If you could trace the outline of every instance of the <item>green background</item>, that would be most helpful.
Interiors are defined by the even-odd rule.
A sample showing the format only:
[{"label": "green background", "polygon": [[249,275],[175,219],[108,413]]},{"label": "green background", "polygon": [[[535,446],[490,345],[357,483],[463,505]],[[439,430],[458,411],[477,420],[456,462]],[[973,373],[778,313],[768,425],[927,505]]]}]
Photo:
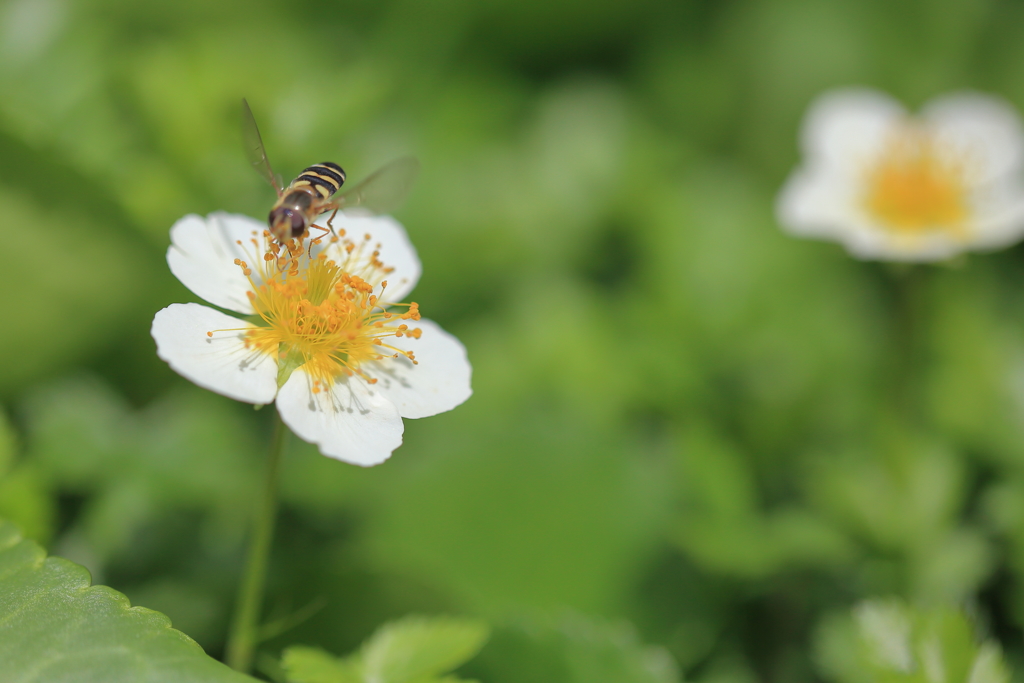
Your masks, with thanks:
[{"label": "green background", "polygon": [[452,413],[407,423],[405,443],[386,464],[367,471],[332,461],[295,439],[286,456],[282,506],[266,612],[287,629],[264,644],[265,659],[295,641],[347,653],[385,620],[412,612],[463,614],[507,625],[466,671],[488,682],[568,680],[529,669],[522,642],[533,637],[554,652],[581,619],[630,649],[646,642],[669,654],[687,680],[715,682],[839,680],[838,616],[863,597],[901,596],[921,606],[965,605],[1020,669],[1024,651],[1024,246],[910,270],[854,261],[837,245],[787,238],[774,220],[773,197],[798,160],[796,135],[807,104],[825,88],[859,84],[884,89],[913,107],[949,90],[980,89],[1024,107],[1024,6],[1020,2],[745,0],[719,2],[474,0],[318,3],[14,0],[0,4],[0,388],[9,426],[0,458],[0,511],[55,554],[74,560],[137,603],[163,612],[214,656],[220,655],[241,561],[245,527],[265,453],[270,414],[199,390],[158,360],[148,330],[154,312],[171,303],[195,300],[163,263],[171,224],[185,214],[223,210],[263,217],[275,197],[243,157],[238,119],[240,97],[251,102],[275,169],[288,178],[314,161],[335,160],[356,180],[397,155],[415,154],[424,170],[400,212],[425,267],[413,300],[466,344],[474,369],[474,397]]}]

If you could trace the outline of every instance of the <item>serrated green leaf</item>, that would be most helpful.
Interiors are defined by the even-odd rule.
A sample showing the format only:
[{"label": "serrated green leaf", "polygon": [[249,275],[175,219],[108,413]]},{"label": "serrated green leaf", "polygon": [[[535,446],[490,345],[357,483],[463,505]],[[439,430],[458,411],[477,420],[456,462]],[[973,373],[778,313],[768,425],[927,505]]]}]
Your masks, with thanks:
[{"label": "serrated green leaf", "polygon": [[359,683],[361,679],[357,668],[348,660],[340,659],[321,649],[302,646],[293,646],[284,651],[281,664],[283,668],[288,674],[288,680],[294,683]]},{"label": "serrated green leaf", "polygon": [[0,658],[4,683],[129,683],[163,682],[188,683],[241,683],[254,681],[207,656],[191,638],[172,628],[167,616],[141,607],[132,607],[124,595],[106,586],[91,586],[88,572],[82,567],[60,557],[47,557],[43,548],[23,538],[13,523],[0,521]]},{"label": "serrated green leaf", "polygon": [[361,652],[364,680],[385,683],[401,683],[440,675],[461,665],[477,653],[489,635],[489,628],[482,622],[477,620],[442,617],[422,617],[412,616],[387,624],[377,631],[364,645]]}]

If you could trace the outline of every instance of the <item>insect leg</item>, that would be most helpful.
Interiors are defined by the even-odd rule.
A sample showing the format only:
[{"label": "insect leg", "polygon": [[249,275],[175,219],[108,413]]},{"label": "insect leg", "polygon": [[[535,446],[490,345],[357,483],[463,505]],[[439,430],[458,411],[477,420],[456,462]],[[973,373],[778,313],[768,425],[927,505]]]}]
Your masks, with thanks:
[{"label": "insect leg", "polygon": [[310,238],[310,251],[313,243],[319,243],[328,233],[334,236],[332,241],[338,241],[337,233],[334,231],[332,223],[340,207],[338,203],[329,203],[324,205],[321,214],[332,210],[331,215],[327,221],[327,228],[312,223],[309,228],[316,228],[324,233],[315,238]]},{"label": "insect leg", "polygon": [[337,214],[339,209],[335,208],[332,213],[330,217],[327,221],[327,225],[331,233],[337,237],[337,235],[333,228],[332,223]]},{"label": "insect leg", "polygon": [[323,237],[332,232],[333,231],[313,223],[309,227],[310,229],[314,228],[323,232],[322,234],[314,238],[310,234],[309,244],[307,250],[307,257],[311,258],[311,252],[313,244],[319,244]]}]

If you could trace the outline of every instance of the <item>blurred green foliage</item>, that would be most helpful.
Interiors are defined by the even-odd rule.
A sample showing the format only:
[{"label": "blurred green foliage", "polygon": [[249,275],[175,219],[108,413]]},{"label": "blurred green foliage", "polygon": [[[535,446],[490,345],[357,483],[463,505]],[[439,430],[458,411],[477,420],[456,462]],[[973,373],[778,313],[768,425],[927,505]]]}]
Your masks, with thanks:
[{"label": "blurred green foliage", "polygon": [[977,644],[970,621],[961,613],[948,608],[937,608],[915,611],[899,600],[869,600],[856,606],[852,613],[840,615],[824,620],[819,635],[819,658],[824,669],[829,670],[836,680],[846,683],[902,682],[942,683],[960,681],[975,683],[1006,683],[1011,679],[999,648],[992,640]]},{"label": "blurred green foliage", "polygon": [[[405,444],[388,463],[368,471],[342,465],[293,440],[285,463],[282,510],[271,571],[267,619],[293,626],[263,643],[265,657],[295,643],[348,653],[383,622],[411,612],[462,614],[499,624],[472,673],[487,682],[599,680],[595,671],[641,672],[647,646],[675,661],[687,680],[714,682],[844,680],[811,649],[821,625],[866,597],[896,595],[925,607],[969,603],[1020,671],[1024,662],[1024,310],[1023,247],[906,272],[849,259],[838,246],[786,238],[773,220],[774,193],[797,160],[796,131],[807,103],[824,88],[857,83],[883,88],[913,106],[950,89],[981,88],[1024,108],[1024,5],[967,0],[820,3],[813,0],[393,2],[292,5],[257,2],[130,3],[113,0],[3,0],[0,23],[0,237],[19,251],[1,268],[0,387],[10,422],[0,435],[0,514],[140,604],[162,611],[212,654],[219,656],[241,561],[243,535],[267,439],[267,415],[193,387],[156,358],[148,331],[153,312],[172,302],[194,300],[162,262],[171,223],[184,214],[225,210],[263,216],[274,198],[242,154],[237,109],[242,95],[253,105],[274,168],[287,177],[312,162],[334,159],[356,180],[392,157],[415,153],[425,170],[400,213],[425,264],[415,296],[425,313],[464,340],[474,366],[474,397],[453,413],[407,424]],[[674,664],[646,677],[625,673],[608,680],[675,681]]]}]

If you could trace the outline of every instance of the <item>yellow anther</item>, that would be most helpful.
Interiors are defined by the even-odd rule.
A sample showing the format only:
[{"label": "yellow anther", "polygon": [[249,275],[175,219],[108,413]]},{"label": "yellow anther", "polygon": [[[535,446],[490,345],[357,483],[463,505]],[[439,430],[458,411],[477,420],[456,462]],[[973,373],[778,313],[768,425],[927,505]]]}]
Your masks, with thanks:
[{"label": "yellow anther", "polygon": [[867,189],[863,201],[868,211],[892,234],[905,236],[919,234],[925,231],[940,230],[955,236],[964,236],[970,212],[965,168],[963,161],[950,155],[947,150],[942,149],[929,130],[908,124],[892,134],[880,159],[867,170],[866,181]]},{"label": "yellow anther", "polygon": [[[406,325],[388,324],[396,316],[405,319],[418,319],[418,306],[401,304],[403,311],[390,312],[381,300],[388,283],[381,276],[394,270],[380,263],[380,244],[369,259],[365,259],[366,245],[344,241],[340,258],[328,259],[328,250],[323,250],[313,257],[304,238],[280,244],[264,231],[265,245],[258,268],[250,268],[242,258],[234,261],[249,276],[258,269],[259,278],[247,295],[258,318],[256,326],[242,330],[245,347],[256,353],[265,353],[277,359],[287,358],[311,378],[311,391],[322,394],[341,378],[357,376],[372,385],[379,381],[368,374],[364,363],[411,355],[400,352],[392,356],[381,354],[382,349],[396,350],[382,341],[390,337],[418,337],[420,333]],[[322,238],[310,239],[309,245],[320,243]]]}]

